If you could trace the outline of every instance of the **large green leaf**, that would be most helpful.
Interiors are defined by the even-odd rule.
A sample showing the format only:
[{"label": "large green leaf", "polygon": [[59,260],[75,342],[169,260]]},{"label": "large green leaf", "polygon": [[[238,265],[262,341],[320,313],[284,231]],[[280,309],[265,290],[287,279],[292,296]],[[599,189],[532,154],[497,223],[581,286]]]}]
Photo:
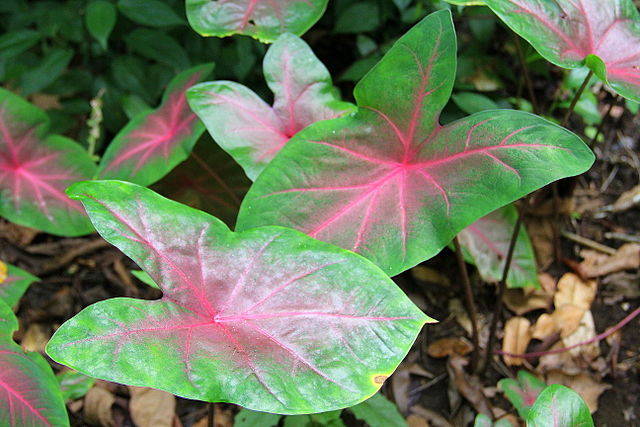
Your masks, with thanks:
[{"label": "large green leaf", "polygon": [[424,323],[430,320],[374,265],[357,255],[283,227],[265,227],[233,234],[222,222],[207,214],[166,199],[143,187],[118,181],[95,181],[76,184],[69,189],[69,195],[83,202],[98,232],[141,266],[161,288],[164,298],[152,302],[119,297],[92,305],[61,326],[47,345],[47,352],[54,360],[86,374],[112,381],[161,389],[192,399],[233,402],[255,410],[289,414],[327,411],[355,404],[372,395],[400,363]]},{"label": "large green leaf", "polygon": [[53,427],[69,426],[67,413],[57,381],[50,367],[44,358],[38,353],[24,353],[20,347],[12,340],[13,332],[18,329],[18,322],[8,305],[0,300],[0,425],[4,427],[46,426]]},{"label": "large green leaf", "polygon": [[555,384],[547,387],[540,393],[533,406],[529,411],[526,419],[527,427],[593,427],[594,425],[588,406],[578,394],[572,390],[564,386]]},{"label": "large green leaf", "polygon": [[92,178],[95,172],[95,165],[86,151],[75,142],[59,135],[47,135],[50,122],[46,113],[23,99],[4,89],[0,89],[0,215],[15,223],[42,230],[55,235],[74,236],[90,233],[93,229],[80,204],[68,198],[63,190],[74,182]]},{"label": "large green leaf", "polygon": [[265,55],[263,67],[266,80],[274,95],[274,106],[270,106],[248,88],[235,82],[219,81],[202,83],[190,89],[187,96],[192,109],[203,121],[214,140],[241,165],[250,179],[254,180],[281,148],[300,130],[317,121],[338,117],[354,110],[354,105],[339,100],[335,93],[329,72],[302,39],[291,34],[284,34],[278,38]]},{"label": "large green leaf", "polygon": [[171,81],[166,90],[161,104],[158,108],[138,114],[118,133],[105,152],[98,169],[98,177],[106,179],[120,179],[144,185],[149,185],[157,181],[188,157],[196,142],[204,130],[204,126],[189,108],[186,98],[186,90],[208,75],[213,70],[213,64],[203,64],[180,73]]},{"label": "large green leaf", "polygon": [[358,419],[366,422],[369,427],[407,427],[407,423],[398,410],[397,406],[385,398],[381,393],[378,393],[367,400],[357,405],[353,406],[349,409],[355,416]]},{"label": "large green leaf", "polygon": [[486,4],[512,29],[532,44],[537,51],[552,63],[565,68],[575,68],[586,64],[601,78],[606,78],[611,87],[621,95],[631,100],[640,101],[640,14],[632,0],[485,0]]},{"label": "large green leaf", "polygon": [[322,15],[326,8],[328,0],[231,0],[221,1],[199,0],[186,0],[187,17],[191,26],[201,35],[223,37],[235,34],[242,34],[251,36],[265,43],[273,42],[281,34],[288,32],[299,35],[307,31]]},{"label": "large green leaf", "polygon": [[438,122],[440,111],[448,101],[454,81],[456,62],[456,42],[450,12],[441,10],[427,17],[396,42],[381,61],[357,85],[354,92],[359,110],[352,115],[316,123],[299,132],[280,152],[254,183],[242,205],[238,221],[238,230],[273,224],[294,227],[314,237],[360,253],[381,267],[390,275],[395,275],[436,254],[460,231],[484,215],[555,180],[584,172],[593,164],[594,155],[576,135],[539,117],[527,113],[509,110],[484,111],[444,126]]}]

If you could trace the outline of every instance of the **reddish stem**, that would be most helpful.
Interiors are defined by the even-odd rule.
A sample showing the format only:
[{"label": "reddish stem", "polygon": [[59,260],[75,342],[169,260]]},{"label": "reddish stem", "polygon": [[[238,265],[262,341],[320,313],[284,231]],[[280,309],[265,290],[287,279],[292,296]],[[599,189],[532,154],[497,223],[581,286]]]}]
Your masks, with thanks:
[{"label": "reddish stem", "polygon": [[601,341],[614,333],[623,327],[640,314],[640,306],[614,326],[608,329],[604,332],[588,340],[566,347],[558,349],[536,352],[522,354],[518,354],[507,352],[500,350],[495,350],[496,354],[517,358],[523,358],[527,359],[540,357],[545,355],[562,353],[578,347]]}]

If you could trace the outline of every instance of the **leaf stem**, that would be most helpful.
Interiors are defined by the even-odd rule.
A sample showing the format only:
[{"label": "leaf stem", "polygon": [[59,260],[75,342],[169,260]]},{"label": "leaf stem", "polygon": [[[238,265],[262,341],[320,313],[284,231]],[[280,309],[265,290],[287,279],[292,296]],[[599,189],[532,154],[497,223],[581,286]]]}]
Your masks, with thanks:
[{"label": "leaf stem", "polygon": [[516,222],[514,226],[510,241],[501,279],[498,286],[498,290],[496,304],[490,327],[488,340],[484,359],[480,368],[480,373],[483,374],[486,370],[492,356],[498,322],[501,316],[503,305],[503,300],[507,278],[509,273],[516,244],[522,222],[522,215],[518,213]]},{"label": "leaf stem", "polygon": [[588,340],[571,345],[567,347],[556,349],[530,353],[518,354],[507,352],[500,350],[495,350],[494,353],[510,357],[524,358],[528,359],[540,357],[546,355],[562,353],[573,349],[579,347],[601,341],[602,340],[613,334],[633,320],[636,316],[640,315],[640,306],[624,318],[617,324],[598,335]]},{"label": "leaf stem", "polygon": [[214,427],[214,412],[215,410],[214,403],[210,402],[209,404],[208,402],[208,411],[207,426],[210,427]]},{"label": "leaf stem", "polygon": [[466,265],[457,235],[453,240],[459,269],[461,276],[467,304],[467,310],[471,321],[472,331],[472,339],[474,350],[472,354],[471,367],[470,366],[472,372],[476,372],[478,365],[478,354],[480,350],[479,345],[479,338],[477,320],[477,312],[470,281]]},{"label": "leaf stem", "polygon": [[583,93],[590,81],[594,73],[590,70],[575,95],[562,121],[562,126],[565,128],[577,104]]},{"label": "leaf stem", "polygon": [[533,89],[533,85],[532,81],[526,61],[524,55],[519,36],[513,33],[514,39],[514,43],[516,47],[517,54],[523,74],[526,84],[529,95],[530,100],[533,108],[533,111],[536,115],[539,112],[537,100],[535,93]]}]

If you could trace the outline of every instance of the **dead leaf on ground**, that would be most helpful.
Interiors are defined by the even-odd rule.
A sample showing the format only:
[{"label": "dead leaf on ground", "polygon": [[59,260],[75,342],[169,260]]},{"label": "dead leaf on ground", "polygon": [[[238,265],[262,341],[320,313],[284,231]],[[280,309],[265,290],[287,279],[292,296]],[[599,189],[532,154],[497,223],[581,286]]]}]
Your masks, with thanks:
[{"label": "dead leaf on ground", "polygon": [[129,386],[131,397],[129,405],[131,416],[137,427],[172,427],[176,404],[175,398],[172,394],[159,390],[149,388]]},{"label": "dead leaf on ground", "polygon": [[547,217],[527,217],[526,224],[536,257],[540,265],[540,269],[545,269],[554,261],[554,233],[551,219]]},{"label": "dead leaf on ground", "polygon": [[0,219],[0,237],[5,239],[21,247],[29,245],[39,233],[39,231],[31,228],[25,227],[9,222]]},{"label": "dead leaf on ground", "polygon": [[[554,370],[560,370],[568,375],[576,375],[581,372],[584,367],[578,365],[576,361],[567,350],[562,352],[546,354],[540,357],[535,371],[542,374]],[[550,348],[549,351],[559,350],[565,348],[565,345],[563,341],[559,341]]]},{"label": "dead leaf on ground", "polygon": [[559,331],[558,327],[551,314],[543,313],[537,320],[531,330],[531,334],[533,339],[543,340],[549,336]]},{"label": "dead leaf on ground", "polygon": [[[472,324],[467,311],[460,299],[453,298],[449,300],[448,307],[449,311],[455,318],[457,322],[466,332],[469,336],[472,335]],[[481,313],[477,313],[477,325],[480,336],[479,335],[480,342],[485,342],[488,336],[489,328],[487,327],[488,323],[486,317]]]},{"label": "dead leaf on ground", "polygon": [[482,413],[493,418],[493,412],[489,401],[483,392],[483,387],[481,382],[477,377],[473,376],[467,375],[464,368],[468,363],[466,359],[460,356],[454,354],[449,359],[447,365],[449,375],[452,380],[455,387],[464,398],[471,403],[477,412]]},{"label": "dead leaf on ground", "polygon": [[582,372],[574,376],[564,374],[562,371],[557,370],[546,373],[546,384],[561,384],[570,388],[576,392],[582,397],[592,413],[598,410],[598,399],[601,394],[612,386],[609,384],[603,383],[595,379],[590,375],[584,372]]},{"label": "dead leaf on ground", "polygon": [[[525,352],[532,337],[531,332],[531,324],[529,320],[523,317],[513,317],[505,323],[502,350],[506,352],[517,354],[521,354]],[[519,366],[523,364],[524,360],[525,359],[512,357],[504,355],[503,358],[506,365],[513,366]]]},{"label": "dead leaf on ground", "polygon": [[603,210],[607,210],[613,212],[618,212],[626,210],[640,203],[640,185],[637,185],[630,190],[623,192],[613,205],[603,207]]},{"label": "dead leaf on ground", "polygon": [[31,323],[22,337],[21,345],[24,350],[30,352],[35,352],[44,353],[45,348],[51,336],[50,330],[46,325],[39,323]]},{"label": "dead leaf on ground", "polygon": [[553,322],[555,323],[556,331],[560,331],[561,337],[565,338],[575,333],[580,325],[586,310],[573,304],[563,304],[554,311],[551,316]]},{"label": "dead leaf on ground", "polygon": [[553,299],[552,296],[542,289],[535,289],[534,291],[527,294],[525,290],[521,289],[507,289],[504,294],[504,298],[503,302],[508,309],[517,315],[521,315],[539,309],[548,309],[551,305]]},{"label": "dead leaf on ground", "polygon": [[463,338],[444,338],[435,341],[428,346],[427,351],[428,355],[435,358],[444,358],[456,354],[462,356],[469,354],[473,349],[473,345]]},{"label": "dead leaf on ground", "polygon": [[423,266],[417,266],[411,269],[411,274],[414,279],[418,281],[432,284],[436,284],[445,287],[450,287],[451,283],[449,278],[437,270],[429,267]]},{"label": "dead leaf on ground", "polygon": [[624,270],[635,269],[640,268],[640,244],[636,243],[628,243],[623,245],[617,250],[615,254],[603,258],[589,259],[590,252],[581,252],[587,255],[585,259],[580,265],[581,270],[585,277],[597,277]]},{"label": "dead leaf on ground", "polygon": [[112,407],[116,399],[114,394],[104,388],[93,386],[85,396],[84,401],[84,410],[83,412],[84,418],[89,424],[98,425],[104,427],[114,427],[114,422],[112,416]]},{"label": "dead leaf on ground", "polygon": [[400,412],[404,414],[408,411],[409,405],[409,389],[411,381],[410,372],[406,364],[401,364],[391,377],[391,382],[394,400],[398,407]]},{"label": "dead leaf on ground", "polygon": [[576,275],[572,273],[565,273],[558,282],[557,290],[554,296],[554,304],[556,309],[566,304],[570,304],[585,310],[589,310],[595,298],[597,289],[597,283],[593,280],[584,281]]},{"label": "dead leaf on ground", "polygon": [[601,289],[599,293],[606,305],[613,305],[625,299],[633,299],[640,298],[640,286],[637,285],[640,283],[640,272],[631,273],[623,272],[616,273],[610,274],[601,279]]},{"label": "dead leaf on ground", "polygon": [[[571,334],[563,338],[562,341],[566,347],[590,340],[596,336],[594,320],[591,311],[586,311],[580,321],[578,328]],[[580,357],[589,362],[597,358],[600,354],[600,350],[597,341],[589,344],[580,346],[570,350],[569,353],[574,357]]]},{"label": "dead leaf on ground", "polygon": [[439,413],[433,410],[424,407],[420,405],[415,405],[410,408],[410,410],[412,413],[421,417],[425,419],[430,427],[453,427],[453,425],[444,417]]},{"label": "dead leaf on ground", "polygon": [[408,426],[409,427],[430,427],[430,425],[426,419],[420,416],[415,414],[411,414],[406,418],[406,422]]}]

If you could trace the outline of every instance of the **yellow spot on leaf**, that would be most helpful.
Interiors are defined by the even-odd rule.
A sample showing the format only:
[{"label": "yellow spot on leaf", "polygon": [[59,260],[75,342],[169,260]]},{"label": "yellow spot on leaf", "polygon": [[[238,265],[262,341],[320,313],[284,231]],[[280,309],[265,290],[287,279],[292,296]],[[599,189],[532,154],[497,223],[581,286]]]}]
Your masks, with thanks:
[{"label": "yellow spot on leaf", "polygon": [[0,261],[0,283],[2,283],[7,279],[8,271],[7,265],[4,262]]}]

